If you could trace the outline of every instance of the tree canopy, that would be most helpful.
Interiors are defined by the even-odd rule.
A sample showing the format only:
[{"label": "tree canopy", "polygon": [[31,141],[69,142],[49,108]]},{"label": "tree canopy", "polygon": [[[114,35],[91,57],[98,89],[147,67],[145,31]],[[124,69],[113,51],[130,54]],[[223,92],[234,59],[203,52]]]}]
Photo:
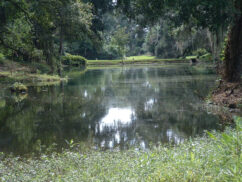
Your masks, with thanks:
[{"label": "tree canopy", "polygon": [[3,49],[6,55],[12,55],[16,59],[20,59],[27,61],[39,60],[40,61],[44,60],[54,68],[56,64],[55,62],[62,53],[63,55],[63,41],[70,42],[77,39],[80,39],[82,35],[88,36],[91,28],[93,16],[92,11],[92,7],[90,4],[86,4],[78,0],[50,0],[30,1],[24,0],[20,1],[16,0],[4,0],[0,2],[1,15],[0,32],[1,30],[0,45]]},{"label": "tree canopy", "polygon": [[221,28],[226,28],[230,25],[229,35],[225,55],[225,64],[224,78],[229,81],[235,81],[240,79],[241,70],[242,54],[242,15],[242,0],[168,0],[118,0],[117,5],[122,8],[125,13],[130,17],[135,19],[139,22],[146,24],[157,22],[161,18],[168,19],[173,22],[174,26],[178,26],[182,23],[188,24],[189,22],[193,21],[197,27],[209,28],[211,32],[215,32],[217,35]]},{"label": "tree canopy", "polygon": [[[50,65],[53,71],[60,66],[60,57],[66,53],[83,56],[89,59],[115,59],[123,57],[124,53],[115,41],[121,34],[121,30],[125,30],[125,45],[121,46],[123,50],[127,50],[127,55],[132,56],[142,54],[150,54],[157,57],[166,58],[172,57],[176,58],[188,56],[198,52],[209,53],[213,54],[213,60],[217,61],[221,60],[221,52],[223,52],[224,68],[224,78],[229,81],[236,81],[240,79],[241,70],[242,30],[241,16],[242,8],[242,0],[116,0],[41,0],[37,1],[21,0],[1,0],[0,5],[0,53],[9,59],[17,61],[32,62],[44,62]],[[224,40],[227,35],[226,46],[223,51]]]}]

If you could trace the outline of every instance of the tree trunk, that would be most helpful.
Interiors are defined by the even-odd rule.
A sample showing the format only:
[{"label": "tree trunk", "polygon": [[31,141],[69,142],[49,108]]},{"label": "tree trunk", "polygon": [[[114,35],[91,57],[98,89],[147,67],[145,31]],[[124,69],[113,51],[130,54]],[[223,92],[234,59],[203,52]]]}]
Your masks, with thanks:
[{"label": "tree trunk", "polygon": [[[236,82],[240,80],[241,76],[242,54],[242,15],[240,14],[235,17],[235,19],[234,23],[231,27],[228,37],[228,41],[226,47],[225,53],[225,57],[224,68],[225,68],[224,73],[224,79],[229,82]],[[242,8],[241,6],[240,9]]]},{"label": "tree trunk", "polygon": [[59,50],[59,54],[62,55],[64,54],[63,41],[63,32],[62,27],[61,25],[60,32],[60,39]]},{"label": "tree trunk", "polygon": [[210,49],[212,53],[213,51],[213,45],[212,34],[208,28],[206,30],[206,34],[209,41]]}]

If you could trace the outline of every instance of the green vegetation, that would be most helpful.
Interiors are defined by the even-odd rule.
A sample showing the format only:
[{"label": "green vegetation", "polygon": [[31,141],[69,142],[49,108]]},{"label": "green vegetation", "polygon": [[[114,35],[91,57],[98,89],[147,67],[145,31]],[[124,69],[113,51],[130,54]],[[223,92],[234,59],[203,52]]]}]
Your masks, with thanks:
[{"label": "green vegetation", "polygon": [[188,62],[192,59],[197,59],[197,58],[201,61],[212,61],[211,54],[208,53],[201,56],[187,56],[184,58],[165,59],[159,59],[154,56],[144,56],[146,55],[138,56],[134,56],[126,57],[126,59],[122,60],[121,59],[113,60],[87,60],[87,66],[97,66],[114,65],[133,64],[154,64],[173,63],[181,63]]},{"label": "green vegetation", "polygon": [[194,54],[192,55],[197,55],[199,57],[204,55],[208,53],[206,49],[202,48],[201,48],[199,49],[198,49],[192,52]]},{"label": "green vegetation", "polygon": [[78,66],[82,65],[86,65],[87,60],[83,57],[82,56],[74,55],[66,54],[68,55],[63,56],[62,59],[62,63],[65,65],[71,65],[76,66],[74,65]]},{"label": "green vegetation", "polygon": [[[179,58],[185,58],[191,55],[200,57],[207,54],[211,54],[209,60],[220,60],[221,53],[225,64],[224,77],[227,81],[236,81],[240,80],[241,46],[240,36],[242,7],[240,0],[231,1],[225,0],[209,0],[192,2],[188,1],[181,2],[177,0],[170,2],[163,0],[159,1],[155,0],[118,0],[114,2],[113,0],[87,0],[83,1],[75,0],[51,0],[48,4],[44,1],[10,0],[2,0],[0,4],[1,15],[0,28],[0,64],[5,60],[9,62],[14,61],[18,61],[37,66],[43,63],[49,65],[50,69],[47,73],[57,73],[61,75],[62,66],[61,57],[65,58],[63,63],[69,65],[84,64],[86,58],[92,60],[111,60],[122,59],[126,56],[133,56],[147,54],[160,59]],[[222,52],[225,37],[228,37],[225,42],[225,48]],[[83,56],[78,58],[70,55]],[[67,52],[71,54],[63,57]],[[145,57],[141,60],[147,60]]]},{"label": "green vegetation", "polygon": [[32,72],[35,73],[44,74],[49,73],[50,75],[51,71],[51,67],[44,63],[32,62],[34,63],[28,64],[23,64],[23,66],[28,67],[29,67]]},{"label": "green vegetation", "polygon": [[21,82],[27,85],[27,86],[36,85],[50,85],[54,84],[59,83],[62,81],[66,81],[68,79],[64,78],[61,78],[57,75],[38,74],[34,74],[22,72],[16,72],[12,73],[8,71],[4,71],[0,72],[0,78],[1,82],[8,83]]},{"label": "green vegetation", "polygon": [[186,56],[186,59],[190,60],[193,59],[197,59],[201,61],[203,61],[212,62],[213,58],[212,60],[212,55],[210,53],[206,53],[208,54],[205,54],[201,56],[196,55],[194,56]]},{"label": "green vegetation", "polygon": [[124,28],[117,27],[117,30],[115,31],[113,37],[112,35],[111,43],[113,48],[117,50],[115,51],[120,55],[121,55],[122,60],[124,59],[127,52],[127,46],[129,42],[129,35],[126,29]]},{"label": "green vegetation", "polygon": [[[171,45],[176,45],[177,48],[182,51],[184,56],[188,50],[190,52],[203,48],[206,43],[202,45],[200,43],[207,39],[205,42],[209,43],[211,52],[214,60],[220,60],[220,54],[222,49],[224,38],[227,36],[226,48],[224,52],[224,72],[223,77],[226,81],[233,82],[238,82],[241,77],[241,67],[242,57],[241,59],[242,50],[241,31],[242,25],[241,21],[242,17],[242,5],[241,0],[227,1],[229,0],[217,0],[191,1],[182,1],[178,0],[170,1],[163,0],[159,1],[155,0],[118,0],[118,6],[122,8],[124,13],[130,17],[132,17],[140,23],[146,25],[152,23],[152,24],[157,23],[157,27],[153,26],[150,30],[150,40],[156,43],[149,46],[153,52],[162,52],[165,47],[174,48]],[[165,29],[170,30],[170,32],[166,34],[162,33],[163,37],[159,38],[160,32],[164,32]],[[185,37],[191,37],[189,42],[184,41]],[[174,44],[169,45],[173,40]],[[197,39],[197,34],[201,38]],[[170,36],[171,33],[175,36]],[[228,34],[224,34],[225,31]],[[175,37],[175,40],[171,39]]]},{"label": "green vegetation", "polygon": [[188,60],[184,59],[136,59],[128,59],[126,60],[88,60],[87,62],[87,66],[89,66],[96,65],[94,66],[103,65],[114,65],[131,64],[145,64],[162,63],[166,63],[168,62],[177,63],[181,62],[180,63],[188,62]]},{"label": "green vegetation", "polygon": [[66,46],[65,45],[69,44],[76,40],[80,41],[84,35],[86,37],[91,37],[93,33],[91,30],[93,16],[92,11],[92,6],[89,4],[74,0],[52,0],[48,2],[42,1],[28,1],[4,0],[0,2],[0,33],[1,31],[0,40],[0,53],[3,54],[6,59],[12,61],[24,62],[30,64],[34,62],[40,63],[44,63],[50,66],[52,73],[56,71],[59,66],[60,57],[64,54]]},{"label": "green vegetation", "polygon": [[[242,51],[242,0],[197,0],[192,1],[172,0],[42,0],[35,1],[25,0],[0,0],[0,83],[14,92],[10,96],[6,97],[8,90],[0,89],[0,119],[1,129],[0,136],[6,137],[3,142],[7,141],[25,143],[23,152],[36,140],[33,148],[41,149],[41,141],[35,138],[39,128],[45,128],[47,123],[41,116],[51,119],[52,127],[56,129],[49,141],[60,140],[64,132],[68,131],[77,138],[79,132],[87,137],[98,130],[99,140],[102,134],[101,127],[95,127],[108,112],[106,105],[111,104],[115,105],[117,101],[109,103],[107,97],[111,95],[116,98],[115,89],[130,96],[127,100],[139,100],[135,96],[140,92],[144,93],[137,105],[134,101],[132,105],[140,114],[131,118],[156,122],[163,117],[174,118],[174,111],[168,108],[175,103],[184,106],[184,94],[181,101],[174,99],[175,88],[185,86],[184,80],[201,79],[200,74],[213,74],[215,65],[206,67],[187,66],[182,73],[177,69],[158,70],[147,72],[140,82],[152,75],[156,80],[146,80],[139,89],[135,87],[137,80],[141,78],[142,70],[135,72],[131,70],[125,76],[123,68],[117,76],[120,80],[116,81],[111,77],[102,78],[103,71],[90,72],[87,70],[100,66],[110,66],[137,64],[187,63],[194,60],[223,63],[223,70],[219,70],[222,74],[224,80],[231,83],[238,82],[231,90],[223,89],[220,81],[221,95],[237,100],[241,103],[241,95]],[[208,134],[211,138],[205,137],[189,140],[177,146],[162,146],[146,151],[132,149],[125,151],[105,151],[81,150],[71,142],[70,149],[60,153],[49,150],[50,154],[40,153],[40,157],[20,158],[4,153],[0,155],[0,181],[77,181],[81,180],[86,181],[241,181],[241,119],[237,118],[236,129],[228,129],[223,133],[214,132]],[[38,91],[38,98],[28,99],[28,94],[19,94],[28,91],[28,86],[48,86],[58,84],[68,78],[60,78],[62,74],[71,75],[71,87],[51,87],[47,89],[43,87],[30,88]],[[182,89],[182,93],[189,92],[190,98],[193,92],[200,96],[193,102],[189,103],[188,109],[195,107],[199,111],[205,87],[200,87],[196,90],[191,90],[197,83],[193,82],[187,90]],[[31,104],[46,97],[41,107],[37,103],[33,108]],[[81,89],[74,94],[67,98],[65,92]],[[162,109],[170,114],[155,118]],[[74,70],[75,66],[90,66],[85,70]],[[179,122],[186,110],[179,108]],[[171,82],[178,83],[170,90],[166,90]],[[23,127],[29,127],[24,134],[18,135]],[[15,141],[6,136],[12,131]],[[85,126],[74,133],[73,126],[78,127]],[[194,124],[191,128],[185,126],[185,130],[195,130]],[[151,87],[156,84],[160,85],[154,91]],[[144,95],[146,91],[152,94],[149,98]],[[157,125],[155,129],[161,133],[161,128]],[[92,87],[93,83],[98,83],[98,87]],[[90,87],[95,95],[90,95]],[[191,118],[198,117],[195,112]],[[162,83],[165,89],[161,93]],[[48,90],[60,90],[60,94],[54,91]],[[235,108],[235,104],[230,104],[231,108]],[[179,80],[175,77],[180,76],[183,80]],[[64,68],[70,72],[63,73]],[[198,124],[196,118],[192,122]],[[91,114],[94,109],[96,116]],[[217,99],[224,101],[221,96]],[[126,87],[119,87],[120,83]],[[79,103],[86,103],[84,107]],[[92,78],[87,81],[85,77]],[[131,77],[133,82],[128,82]],[[31,105],[28,111],[27,105]],[[74,113],[75,107],[78,112]],[[132,84],[132,88],[127,87]]]},{"label": "green vegetation", "polygon": [[24,84],[16,82],[17,83],[14,83],[11,87],[11,91],[16,92],[27,92],[28,90],[28,89]]},{"label": "green vegetation", "polygon": [[6,101],[5,100],[0,98],[0,108],[1,108],[5,107],[6,103]]},{"label": "green vegetation", "polygon": [[[16,82],[22,83],[26,85],[27,86],[33,86],[42,85],[40,86],[49,85],[54,85],[67,80],[67,78],[61,78],[60,76],[51,74],[50,75],[51,69],[47,64],[41,63],[35,63],[37,62],[29,63],[16,62],[5,60],[4,61],[1,68],[1,65],[0,67],[0,82],[5,84],[13,84]],[[3,70],[1,70],[2,67]]]},{"label": "green vegetation", "polygon": [[151,60],[155,59],[155,56],[152,56],[143,55],[139,56],[134,56],[126,57],[127,60]]},{"label": "green vegetation", "polygon": [[222,182],[229,181],[241,181],[241,162],[242,120],[237,117],[237,122],[236,129],[232,129],[228,128],[224,133],[213,132],[209,134],[210,138],[206,137],[201,137],[187,141],[177,146],[161,146],[153,148],[149,151],[145,151],[132,149],[125,151],[93,151],[89,149],[79,151],[79,147],[84,147],[77,144],[73,144],[73,141],[70,142],[70,149],[59,154],[54,152],[50,155],[42,155],[38,158],[32,157],[20,160],[18,157],[6,156],[1,153],[0,169],[2,173],[0,179],[4,181],[65,181],[155,181],[218,181]]},{"label": "green vegetation", "polygon": [[0,65],[3,64],[3,63],[5,59],[4,55],[0,53]]},{"label": "green vegetation", "polygon": [[123,61],[122,59],[112,60],[87,60],[87,66],[96,66],[101,65],[99,66],[110,65],[115,65],[132,64],[146,64],[163,63],[171,62],[174,63],[181,63],[188,62],[189,59],[185,58],[187,59],[178,58],[172,59],[158,59],[153,56],[149,56],[144,55],[140,56],[134,56],[126,57]]},{"label": "green vegetation", "polygon": [[211,53],[209,53],[204,49],[199,49],[195,51],[194,50],[192,55],[194,56],[186,56],[186,59],[197,59],[201,61],[208,61],[212,62],[213,59]]}]

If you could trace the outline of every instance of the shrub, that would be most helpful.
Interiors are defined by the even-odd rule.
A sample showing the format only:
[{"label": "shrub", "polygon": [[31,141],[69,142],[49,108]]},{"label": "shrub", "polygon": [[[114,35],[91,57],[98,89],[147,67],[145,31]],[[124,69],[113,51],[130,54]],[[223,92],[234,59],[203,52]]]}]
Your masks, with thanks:
[{"label": "shrub", "polygon": [[200,48],[192,52],[192,54],[198,56],[199,57],[208,53],[206,49],[202,48]]},{"label": "shrub", "polygon": [[71,65],[75,66],[86,65],[87,60],[83,57],[82,56],[76,55],[67,54],[61,58],[62,62],[62,64],[67,65]]},{"label": "shrub", "polygon": [[212,61],[213,60],[212,55],[211,53],[208,53],[203,55],[199,58],[205,61]]},{"label": "shrub", "polygon": [[11,88],[11,91],[14,92],[21,92],[19,93],[23,92],[27,92],[28,89],[27,86],[24,85],[24,84],[16,82],[16,83],[13,84]]}]

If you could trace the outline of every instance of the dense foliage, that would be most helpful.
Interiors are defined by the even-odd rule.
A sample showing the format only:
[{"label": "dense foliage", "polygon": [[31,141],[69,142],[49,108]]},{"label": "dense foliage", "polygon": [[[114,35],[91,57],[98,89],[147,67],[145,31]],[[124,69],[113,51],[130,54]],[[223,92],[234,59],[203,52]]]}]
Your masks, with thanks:
[{"label": "dense foliage", "polygon": [[0,51],[7,57],[16,61],[33,62],[45,62],[51,66],[53,71],[59,64],[60,56],[64,54],[65,43],[70,43],[76,40],[81,40],[81,38],[90,36],[93,16],[92,11],[92,7],[90,4],[86,4],[78,0],[54,0],[48,1],[44,0],[36,1],[29,1],[25,0],[21,1],[13,0],[5,0],[0,2],[0,12],[1,16],[0,27]]},{"label": "dense foliage", "polygon": [[72,55],[68,54],[67,55],[62,57],[61,60],[62,58],[62,63],[66,65],[79,65],[77,66],[81,65],[85,65],[87,61],[84,57],[76,55]]}]

